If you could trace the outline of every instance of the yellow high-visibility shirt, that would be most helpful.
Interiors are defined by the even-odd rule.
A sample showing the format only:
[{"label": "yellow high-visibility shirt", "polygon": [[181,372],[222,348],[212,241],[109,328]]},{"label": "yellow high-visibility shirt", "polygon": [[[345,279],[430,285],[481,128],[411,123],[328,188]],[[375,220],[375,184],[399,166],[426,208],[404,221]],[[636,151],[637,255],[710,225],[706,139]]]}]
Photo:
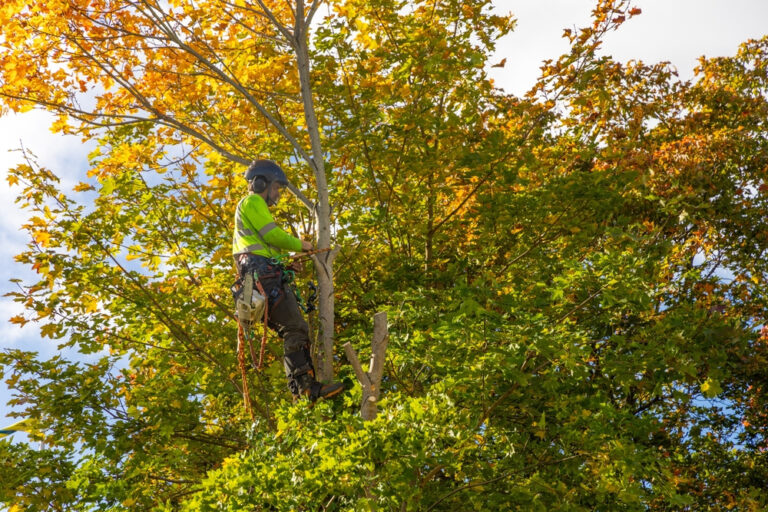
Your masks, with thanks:
[{"label": "yellow high-visibility shirt", "polygon": [[233,255],[250,253],[271,258],[276,258],[287,252],[299,252],[302,248],[301,240],[284,231],[276,225],[265,201],[259,194],[250,194],[241,200],[236,210],[235,217],[235,225],[233,237]]}]

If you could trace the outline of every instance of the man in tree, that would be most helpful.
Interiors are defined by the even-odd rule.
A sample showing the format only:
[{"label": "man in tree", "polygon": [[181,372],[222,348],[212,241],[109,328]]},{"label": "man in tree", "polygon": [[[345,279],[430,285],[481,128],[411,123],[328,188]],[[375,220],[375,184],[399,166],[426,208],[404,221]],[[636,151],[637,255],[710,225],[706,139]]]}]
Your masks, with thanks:
[{"label": "man in tree", "polygon": [[313,249],[312,243],[294,237],[276,225],[268,207],[276,205],[281,196],[282,188],[288,185],[287,177],[279,165],[270,160],[255,160],[248,168],[245,174],[250,194],[241,200],[236,210],[233,243],[233,252],[239,276],[244,276],[251,271],[260,283],[266,296],[268,308],[268,324],[284,341],[284,362],[289,388],[295,397],[307,396],[312,403],[321,398],[328,398],[339,394],[344,388],[343,383],[333,382],[324,385],[315,379],[311,357],[308,326],[301,314],[295,294],[286,279],[286,274],[281,258],[285,252],[309,251]]}]

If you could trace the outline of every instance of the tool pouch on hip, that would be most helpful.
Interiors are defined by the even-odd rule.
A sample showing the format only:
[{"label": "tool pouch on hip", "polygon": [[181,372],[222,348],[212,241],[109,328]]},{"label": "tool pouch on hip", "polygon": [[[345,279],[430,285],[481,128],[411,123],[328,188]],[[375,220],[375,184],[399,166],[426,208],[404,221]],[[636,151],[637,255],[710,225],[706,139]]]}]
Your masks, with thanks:
[{"label": "tool pouch on hip", "polygon": [[234,290],[236,308],[235,314],[239,322],[244,325],[250,325],[260,320],[263,316],[266,298],[254,288],[254,276],[253,272],[249,271],[243,275],[241,286],[239,290]]}]

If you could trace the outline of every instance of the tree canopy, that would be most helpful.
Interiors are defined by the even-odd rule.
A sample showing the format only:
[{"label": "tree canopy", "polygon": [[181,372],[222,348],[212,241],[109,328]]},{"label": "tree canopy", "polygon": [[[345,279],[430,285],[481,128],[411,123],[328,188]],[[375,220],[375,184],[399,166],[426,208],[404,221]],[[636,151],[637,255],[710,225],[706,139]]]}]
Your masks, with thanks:
[{"label": "tree canopy", "polygon": [[[32,154],[8,176],[28,214],[29,247],[16,257],[40,277],[12,294],[27,310],[12,323],[39,322],[41,336],[90,356],[88,362],[7,349],[0,356],[3,377],[37,430],[41,447],[0,441],[0,501],[21,510],[760,510],[768,506],[768,331],[765,327],[768,271],[768,37],[744,42],[735,56],[701,60],[694,79],[682,82],[668,63],[618,62],[599,51],[602,39],[641,11],[623,0],[598,0],[590,26],[564,32],[571,50],[543,66],[540,78],[522,98],[496,88],[485,71],[496,41],[514,28],[514,17],[497,15],[486,0],[280,2],[268,0],[8,0],[0,6],[0,99],[5,110],[44,108],[60,115],[52,129],[99,142],[78,184],[61,182],[61,170],[39,167]],[[244,409],[229,286],[235,278],[229,245],[234,207],[245,192],[242,163],[259,156],[278,160],[309,205],[321,203],[317,169],[327,173],[329,239],[335,248],[333,339],[350,342],[365,355],[376,311],[388,312],[390,336],[378,418],[364,423],[358,412],[361,389],[311,408],[291,401],[284,380],[279,341],[271,339],[265,369],[247,373],[255,420]],[[284,200],[277,216],[307,234],[319,229],[300,205]],[[333,362],[338,376],[353,377],[339,350]],[[306,56],[289,42],[308,40]]]}]

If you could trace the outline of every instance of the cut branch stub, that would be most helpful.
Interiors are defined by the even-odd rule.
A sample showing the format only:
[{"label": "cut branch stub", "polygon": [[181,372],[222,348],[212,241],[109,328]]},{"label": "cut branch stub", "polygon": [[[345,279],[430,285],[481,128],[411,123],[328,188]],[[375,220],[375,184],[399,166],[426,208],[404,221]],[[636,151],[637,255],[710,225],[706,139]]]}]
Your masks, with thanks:
[{"label": "cut branch stub", "polygon": [[354,370],[363,390],[363,396],[361,406],[361,415],[365,421],[374,420],[377,414],[377,405],[380,395],[380,386],[384,368],[385,354],[388,342],[387,316],[386,312],[379,312],[374,317],[374,330],[372,344],[372,351],[369,372],[364,372],[356,352],[349,342],[344,344],[344,349],[347,357]]}]

